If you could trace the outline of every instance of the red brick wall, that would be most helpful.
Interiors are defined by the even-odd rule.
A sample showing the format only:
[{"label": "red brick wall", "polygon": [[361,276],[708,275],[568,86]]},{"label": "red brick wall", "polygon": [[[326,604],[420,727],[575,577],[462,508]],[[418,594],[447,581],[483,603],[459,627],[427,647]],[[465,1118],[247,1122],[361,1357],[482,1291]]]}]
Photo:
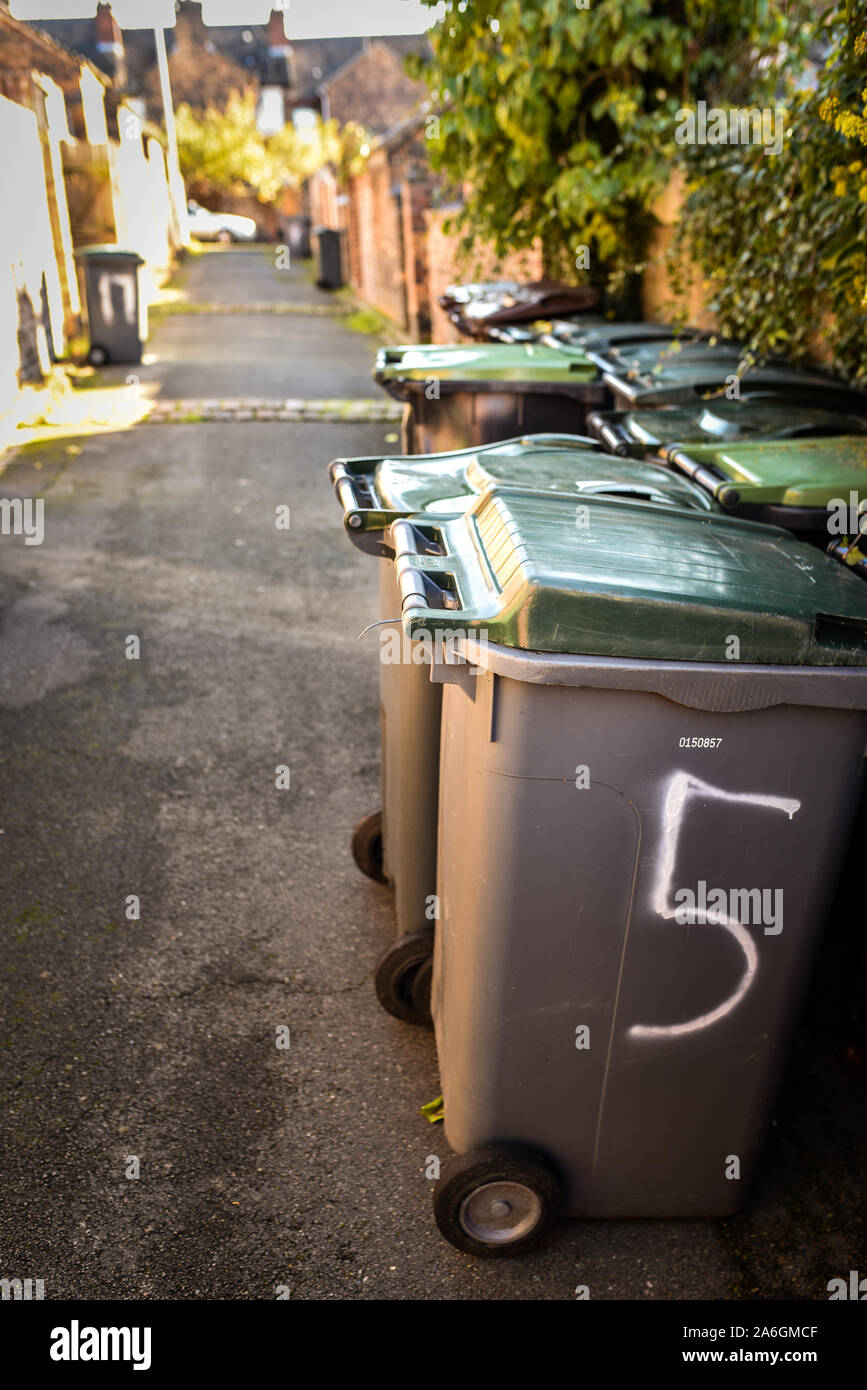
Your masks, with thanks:
[{"label": "red brick wall", "polygon": [[[498,277],[534,280],[543,274],[541,248],[507,258],[499,265],[490,246],[476,247],[468,261],[461,261],[458,250],[459,237],[442,229],[450,210],[432,210],[431,203],[438,185],[428,163],[423,124],[409,127],[404,134],[374,149],[363,171],[350,180],[345,217],[329,225],[348,225],[351,282],[359,297],[389,317],[411,340],[453,342],[461,339],[436,301],[447,285],[459,280]],[[328,199],[320,196],[329,179],[319,175],[313,180],[315,204],[324,210]]]},{"label": "red brick wall", "polygon": [[351,181],[350,199],[355,211],[355,223],[357,238],[355,286],[362,298],[374,303],[374,267],[377,254],[376,241],[376,221],[372,181],[369,172],[366,170]]},{"label": "red brick wall", "polygon": [[429,338],[431,326],[429,289],[428,285],[427,226],[425,214],[428,208],[429,189],[422,185],[405,182],[401,185],[402,201],[404,262],[409,336],[416,341],[425,341]]},{"label": "red brick wall", "polygon": [[426,280],[426,225],[424,217],[435,181],[428,164],[423,129],[411,126],[401,135],[374,150],[361,173],[351,177],[342,225],[348,225],[351,282],[360,297],[381,311],[411,337],[428,332],[429,314]]},{"label": "red brick wall", "polygon": [[456,208],[430,210],[426,215],[427,229],[427,280],[431,317],[431,341],[444,343],[461,341],[461,337],[439,305],[438,298],[449,284],[462,281],[492,278],[511,278],[525,280],[540,278],[543,273],[541,248],[537,246],[532,251],[516,254],[498,263],[491,247],[476,243],[470,258],[464,263],[459,256],[459,235],[445,232],[443,224]]},{"label": "red brick wall", "polygon": [[387,151],[381,149],[374,152],[363,172],[351,180],[349,199],[352,210],[350,258],[354,286],[361,297],[402,327],[407,327],[403,238],[400,200],[393,192],[392,171]]},{"label": "red brick wall", "polygon": [[309,184],[310,212],[313,226],[333,227],[338,225],[337,218],[337,182],[332,170],[325,168],[314,175]]}]

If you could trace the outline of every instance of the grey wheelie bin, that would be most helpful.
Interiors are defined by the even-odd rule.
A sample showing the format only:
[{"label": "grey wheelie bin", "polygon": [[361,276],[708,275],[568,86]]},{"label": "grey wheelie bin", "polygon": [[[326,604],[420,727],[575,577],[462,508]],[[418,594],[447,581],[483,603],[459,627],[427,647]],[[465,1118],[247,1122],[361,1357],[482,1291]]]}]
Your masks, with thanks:
[{"label": "grey wheelie bin", "polygon": [[[578,527],[573,500],[492,487],[462,517],[443,520],[425,535],[442,553],[422,554],[409,519],[391,523],[406,637],[433,641],[434,679],[443,683],[436,941],[431,994],[448,1141],[458,1156],[442,1169],[433,1200],[437,1224],[451,1243],[481,1257],[521,1252],[540,1240],[559,1213],[579,1217],[712,1217],[734,1212],[748,1195],[858,802],[867,729],[867,589],[841,565],[781,529],[722,515],[593,499]],[[435,639],[450,635],[456,647],[440,660]]]},{"label": "grey wheelie bin", "polygon": [[431,681],[431,653],[421,644],[407,644],[400,636],[401,603],[394,572],[391,522],[402,517],[411,518],[418,547],[428,547],[432,563],[438,563],[439,547],[430,528],[447,516],[459,516],[488,487],[505,484],[525,486],[546,495],[569,496],[576,510],[583,500],[598,496],[631,501],[652,515],[655,509],[675,506],[706,513],[716,510],[713,500],[690,480],[653,463],[614,459],[585,439],[533,436],[483,448],[419,457],[336,459],[329,473],[342,507],[346,534],[358,548],[380,559],[379,637],[382,762],[382,809],[363,818],[354,831],[352,845],[356,864],[370,877],[393,885],[398,939],[382,954],[375,971],[376,990],[382,1006],[396,1017],[412,1023],[429,1022],[430,969],[435,921],[437,791],[439,774],[441,686]]},{"label": "grey wheelie bin", "polygon": [[373,376],[388,394],[405,404],[402,446],[404,454],[440,452],[495,442],[525,433],[548,431],[581,434],[589,410],[610,404],[611,396],[600,383],[598,370],[581,350],[557,348],[535,343],[496,343],[492,344],[399,346],[380,349]]},{"label": "grey wheelie bin", "polygon": [[644,457],[655,454],[665,445],[727,444],[755,439],[807,438],[867,433],[867,397],[862,415],[844,413],[830,408],[803,404],[790,398],[759,395],[742,399],[717,398],[713,401],[667,407],[591,413],[587,422],[588,431],[611,452],[620,456]]},{"label": "grey wheelie bin", "polygon": [[148,335],[147,308],[140,291],[139,268],[145,262],[137,252],[107,244],[81,247],[74,254],[83,267],[90,344],[88,359],[93,365],[99,366],[109,362],[124,363],[141,362],[143,347]]}]

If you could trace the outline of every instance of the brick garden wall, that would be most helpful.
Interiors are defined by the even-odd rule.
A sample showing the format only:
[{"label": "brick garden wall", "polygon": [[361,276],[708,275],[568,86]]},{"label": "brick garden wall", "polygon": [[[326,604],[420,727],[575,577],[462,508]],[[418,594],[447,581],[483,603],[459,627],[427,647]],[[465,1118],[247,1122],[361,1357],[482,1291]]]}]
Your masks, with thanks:
[{"label": "brick garden wall", "polygon": [[427,290],[429,295],[431,322],[431,340],[437,342],[456,342],[462,339],[438,303],[438,298],[449,284],[461,281],[492,278],[511,278],[525,280],[540,278],[543,272],[541,249],[537,247],[530,251],[509,257],[499,264],[491,247],[477,244],[470,259],[461,258],[458,235],[445,229],[444,223],[458,210],[453,207],[429,211],[426,216],[427,258]]},{"label": "brick garden wall", "polygon": [[403,234],[400,191],[392,183],[392,168],[387,153],[381,149],[373,153],[364,172],[351,180],[349,198],[354,215],[350,225],[355,250],[350,262],[356,277],[355,286],[363,299],[402,327],[407,327]]}]

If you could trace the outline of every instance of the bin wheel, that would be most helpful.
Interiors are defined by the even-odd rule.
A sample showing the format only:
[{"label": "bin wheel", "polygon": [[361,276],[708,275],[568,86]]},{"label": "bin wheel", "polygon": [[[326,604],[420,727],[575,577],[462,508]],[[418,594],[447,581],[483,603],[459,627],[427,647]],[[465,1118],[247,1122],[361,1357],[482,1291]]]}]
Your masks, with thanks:
[{"label": "bin wheel", "polygon": [[109,360],[109,353],[102,345],[96,344],[91,344],[87,359],[90,364],[96,367],[104,366]]},{"label": "bin wheel", "polygon": [[401,423],[401,451],[403,455],[411,455],[417,452],[413,419],[413,408],[410,402],[405,402]]},{"label": "bin wheel", "polygon": [[352,853],[358,867],[367,876],[380,883],[387,883],[383,868],[382,812],[378,810],[364,817],[356,826],[352,836]]},{"label": "bin wheel", "polygon": [[375,968],[374,981],[378,999],[382,1007],[390,1014],[401,1021],[417,1025],[430,1024],[429,986],[426,1001],[423,988],[417,1000],[414,988],[417,976],[430,962],[433,949],[433,933],[426,931],[400,937],[387,948],[380,957]]},{"label": "bin wheel", "polygon": [[411,997],[413,1010],[420,1022],[428,1025],[432,1024],[431,1003],[431,989],[433,970],[433,958],[432,953],[418,968],[413,979],[411,989]]},{"label": "bin wheel", "polygon": [[521,1254],[535,1247],[545,1239],[558,1219],[564,1202],[561,1183],[549,1164],[537,1154],[519,1147],[492,1145],[449,1160],[444,1166],[433,1196],[435,1220],[442,1236],[458,1249],[481,1258],[493,1258]]}]

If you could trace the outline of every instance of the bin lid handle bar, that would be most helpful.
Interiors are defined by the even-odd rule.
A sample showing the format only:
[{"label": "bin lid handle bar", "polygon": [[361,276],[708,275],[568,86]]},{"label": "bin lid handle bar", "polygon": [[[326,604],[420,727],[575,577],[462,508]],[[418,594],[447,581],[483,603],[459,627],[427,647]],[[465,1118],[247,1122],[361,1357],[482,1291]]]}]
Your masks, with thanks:
[{"label": "bin lid handle bar", "polygon": [[593,412],[588,415],[587,420],[588,425],[597,432],[601,441],[616,455],[625,456],[635,449],[643,449],[620,422],[608,420],[602,412]]},{"label": "bin lid handle bar", "polygon": [[341,460],[331,464],[330,470],[332,483],[343,510],[345,524],[352,529],[361,529],[364,525],[363,513],[368,509],[363,506],[357,495],[355,477]]},{"label": "bin lid handle bar", "polygon": [[665,446],[660,452],[662,457],[674,468],[686,475],[712,495],[723,507],[730,508],[736,507],[740,503],[741,497],[740,493],[722,473],[708,466],[697,463],[680,446]]}]

